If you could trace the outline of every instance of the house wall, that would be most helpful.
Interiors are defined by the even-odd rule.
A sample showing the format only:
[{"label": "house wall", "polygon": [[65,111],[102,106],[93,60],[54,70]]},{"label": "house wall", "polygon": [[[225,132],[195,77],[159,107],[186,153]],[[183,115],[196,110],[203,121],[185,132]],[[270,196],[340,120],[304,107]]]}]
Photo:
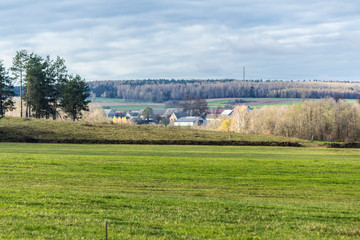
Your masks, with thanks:
[{"label": "house wall", "polygon": [[175,122],[173,121],[177,120],[177,118],[175,114],[172,114],[169,119],[170,121],[171,122]]},{"label": "house wall", "polygon": [[174,122],[174,126],[181,126],[183,127],[188,126],[194,126],[194,122]]}]

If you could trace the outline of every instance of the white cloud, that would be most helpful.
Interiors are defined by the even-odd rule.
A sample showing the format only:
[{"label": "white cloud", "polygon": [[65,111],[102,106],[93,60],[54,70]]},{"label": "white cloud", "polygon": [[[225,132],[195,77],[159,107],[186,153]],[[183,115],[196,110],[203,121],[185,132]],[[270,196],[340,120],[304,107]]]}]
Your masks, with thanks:
[{"label": "white cloud", "polygon": [[[60,56],[66,59],[70,71],[77,73],[89,80],[104,79],[147,78],[209,78],[228,77],[241,78],[242,66],[246,65],[255,78],[274,78],[291,79],[314,78],[327,75],[329,79],[356,80],[360,73],[358,69],[359,61],[355,53],[359,51],[360,23],[358,16],[360,4],[337,0],[327,1],[294,1],[276,0],[272,1],[246,0],[240,2],[235,0],[211,0],[207,1],[191,0],[173,2],[163,0],[159,1],[141,0],[137,3],[113,0],[105,1],[93,0],[89,1],[81,0],[46,1],[42,0],[24,1],[17,0],[14,4],[0,2],[0,30],[3,34],[0,38],[0,53],[8,67],[11,63],[11,59],[17,50],[24,48],[42,55]],[[338,64],[339,68],[333,68],[334,64]]]}]

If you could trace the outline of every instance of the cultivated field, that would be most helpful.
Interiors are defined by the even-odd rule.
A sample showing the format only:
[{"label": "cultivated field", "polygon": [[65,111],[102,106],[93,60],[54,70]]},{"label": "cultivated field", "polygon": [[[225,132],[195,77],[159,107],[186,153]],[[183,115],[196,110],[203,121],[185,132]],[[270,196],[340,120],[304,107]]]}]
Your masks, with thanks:
[{"label": "cultivated field", "polygon": [[89,104],[99,105],[103,107],[108,107],[114,110],[115,111],[119,110],[120,111],[125,111],[127,112],[132,111],[136,111],[141,110],[147,107],[148,106],[152,108],[153,109],[165,109],[165,105],[166,104],[162,103],[143,102],[131,100],[127,100],[115,98],[97,98],[91,100],[93,101]]},{"label": "cultivated field", "polygon": [[[288,106],[297,103],[301,103],[303,99],[295,98],[226,98],[222,99],[208,99],[207,101],[209,108],[225,108],[230,105],[247,105],[251,107],[252,108],[260,108],[264,106],[270,106],[274,105],[279,106],[284,105]],[[242,103],[235,103],[236,100],[240,100],[245,101]]]},{"label": "cultivated field", "polygon": [[[231,105],[238,105],[233,101],[238,100],[242,100],[246,102],[240,104],[248,105],[253,108],[259,108],[264,106],[275,105],[289,105],[302,102],[302,99],[294,98],[223,98],[221,99],[207,99],[207,102],[210,109],[215,108],[227,108]],[[161,103],[144,102],[136,101],[130,101],[132,100],[125,101],[124,99],[108,98],[97,98],[91,103],[105,107],[109,107],[114,110],[130,111],[131,110],[139,110],[143,109],[148,106],[154,109],[165,109],[165,104]]]},{"label": "cultivated field", "polygon": [[[249,107],[253,108],[260,108],[266,106],[288,106],[293,104],[297,104],[301,103],[304,99],[296,98],[223,98],[221,99],[208,99],[206,100],[210,109],[219,108],[227,108],[232,107],[239,104],[251,106]],[[114,110],[130,111],[131,110],[141,110],[148,106],[154,109],[165,109],[165,103],[159,103],[145,102],[135,101],[113,98],[96,98],[91,104],[99,105],[105,107],[109,107]],[[346,99],[347,102],[352,103],[356,102],[356,99]],[[235,103],[236,100],[240,100],[245,101],[242,103]]]},{"label": "cultivated field", "polygon": [[109,220],[109,239],[360,239],[360,150],[355,149],[249,147],[119,145],[84,145],[0,143],[0,239],[104,239],[104,221]]}]

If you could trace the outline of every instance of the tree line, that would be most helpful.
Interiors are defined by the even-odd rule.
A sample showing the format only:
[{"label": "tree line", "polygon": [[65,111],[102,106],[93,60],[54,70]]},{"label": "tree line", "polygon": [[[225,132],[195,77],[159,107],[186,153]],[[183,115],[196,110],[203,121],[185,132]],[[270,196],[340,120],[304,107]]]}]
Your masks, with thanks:
[{"label": "tree line", "polygon": [[92,97],[103,97],[155,102],[164,102],[172,100],[183,100],[188,95],[207,99],[216,98],[243,98],[247,97],[256,98],[322,98],[339,96],[345,99],[357,99],[360,95],[360,83],[354,82],[299,81],[264,81],[260,80],[242,81],[230,79],[218,80],[169,80],[161,79],[159,80],[130,80],[108,81],[95,81],[89,83]]},{"label": "tree line", "polygon": [[89,96],[89,88],[87,83],[78,75],[68,74],[67,68],[65,64],[65,60],[59,57],[54,60],[47,56],[44,58],[34,53],[29,53],[25,50],[21,50],[16,52],[11,69],[10,67],[11,77],[8,70],[6,70],[2,61],[0,61],[0,117],[4,117],[6,110],[10,110],[15,106],[11,98],[16,94],[13,90],[14,83],[19,84],[20,90],[20,116],[40,118],[50,118],[57,119],[60,114],[60,110],[65,111],[66,116],[74,121],[80,117],[83,110],[88,110]]}]

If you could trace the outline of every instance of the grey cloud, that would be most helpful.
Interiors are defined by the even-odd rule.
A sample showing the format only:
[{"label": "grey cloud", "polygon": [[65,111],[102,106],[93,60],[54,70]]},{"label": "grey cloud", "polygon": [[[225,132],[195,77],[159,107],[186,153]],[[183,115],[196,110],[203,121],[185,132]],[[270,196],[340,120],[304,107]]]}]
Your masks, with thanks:
[{"label": "grey cloud", "polygon": [[[359,18],[360,4],[347,1],[334,0],[328,1],[300,1],[276,0],[272,1],[248,0],[194,0],[172,1],[163,0],[153,1],[148,0],[128,1],[111,0],[105,1],[96,0],[28,1],[15,0],[11,2],[0,3],[0,30],[3,34],[0,38],[0,53],[5,62],[9,66],[15,51],[24,48],[42,55],[61,56],[65,58],[71,71],[79,73],[88,80],[103,79],[148,78],[184,78],[239,77],[245,64],[254,78],[280,78],[284,79],[313,78],[324,76],[329,79],[333,76],[343,80],[357,80],[359,73],[356,66],[360,64],[356,53],[360,50],[357,43],[360,36]],[[333,68],[333,64],[338,64],[340,70]]]}]

